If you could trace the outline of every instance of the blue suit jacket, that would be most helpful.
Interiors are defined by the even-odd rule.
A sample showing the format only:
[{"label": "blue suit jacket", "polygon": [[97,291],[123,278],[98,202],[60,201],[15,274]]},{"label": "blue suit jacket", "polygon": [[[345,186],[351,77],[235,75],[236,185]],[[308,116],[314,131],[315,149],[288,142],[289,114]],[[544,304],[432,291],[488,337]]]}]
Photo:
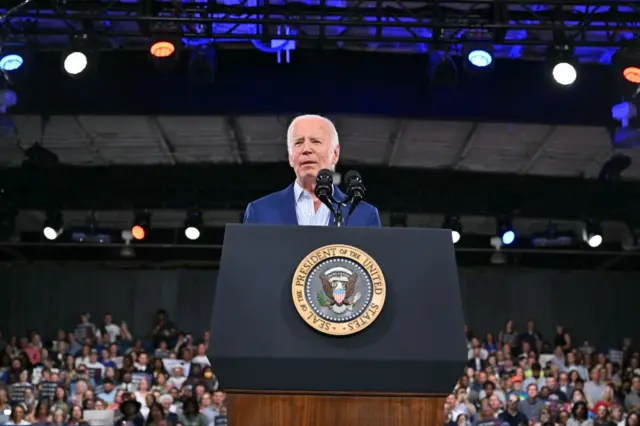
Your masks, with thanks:
[{"label": "blue suit jacket", "polygon": [[[244,217],[244,223],[255,224],[284,225],[298,225],[294,189],[294,185],[292,184],[283,190],[268,195],[250,203],[247,207]],[[346,224],[348,226],[380,227],[381,223],[377,208],[365,202],[361,202],[356,208]],[[337,188],[334,184],[334,193],[338,199],[344,199],[346,195]],[[348,212],[348,207],[342,207],[343,216],[345,220]],[[333,214],[331,214],[329,225],[335,225],[335,219]]]}]

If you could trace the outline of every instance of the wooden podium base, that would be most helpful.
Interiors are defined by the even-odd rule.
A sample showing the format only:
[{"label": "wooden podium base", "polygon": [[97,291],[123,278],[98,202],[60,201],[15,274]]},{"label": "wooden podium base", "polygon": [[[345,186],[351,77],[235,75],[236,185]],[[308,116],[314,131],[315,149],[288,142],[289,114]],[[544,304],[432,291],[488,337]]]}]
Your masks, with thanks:
[{"label": "wooden podium base", "polygon": [[361,393],[340,393],[332,392],[318,393],[227,390],[227,399],[228,415],[231,426],[437,426],[443,424],[444,395]]}]

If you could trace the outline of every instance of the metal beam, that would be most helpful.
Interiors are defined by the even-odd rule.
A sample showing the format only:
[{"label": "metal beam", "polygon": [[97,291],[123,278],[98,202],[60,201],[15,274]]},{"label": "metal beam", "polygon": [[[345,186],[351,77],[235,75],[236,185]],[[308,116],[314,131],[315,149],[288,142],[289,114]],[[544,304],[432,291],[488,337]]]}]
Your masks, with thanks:
[{"label": "metal beam", "polygon": [[[491,32],[504,32],[512,30],[565,32],[572,46],[618,46],[632,43],[618,37],[618,33],[640,33],[639,19],[640,11],[635,2],[595,2],[601,10],[609,5],[610,10],[595,14],[581,12],[576,6],[585,6],[588,2],[564,1],[559,2],[543,1],[536,4],[535,10],[517,1],[504,1],[504,15],[497,19],[493,7],[464,7],[464,5],[494,4],[493,2],[473,1],[448,2],[446,6],[436,3],[426,3],[423,7],[415,8],[413,3],[397,1],[393,8],[383,7],[374,8],[360,7],[360,2],[348,1],[346,7],[313,6],[297,4],[271,4],[267,1],[255,7],[229,6],[215,2],[208,2],[205,14],[201,3],[182,3],[179,16],[171,3],[155,3],[158,9],[141,11],[137,3],[118,2],[109,7],[109,13],[96,13],[92,4],[81,2],[66,2],[62,8],[36,6],[15,11],[11,21],[31,20],[35,25],[15,25],[20,35],[69,35],[72,30],[67,26],[54,27],[36,24],[41,19],[75,22],[117,21],[138,23],[140,27],[162,25],[164,34],[170,33],[183,37],[203,38],[203,33],[194,29],[200,25],[206,25],[213,29],[212,37],[239,40],[254,40],[256,35],[238,27],[249,24],[269,28],[285,26],[293,30],[288,34],[270,34],[268,28],[265,37],[304,41],[314,41],[314,45],[341,42],[386,42],[427,43],[432,41],[432,30],[438,30],[440,45],[455,44],[474,41],[460,35],[469,30]],[[140,30],[121,30],[122,26],[113,25],[106,31],[95,30],[97,36],[123,38],[139,38]],[[547,45],[551,41],[536,37],[521,39],[499,39],[499,45]],[[328,26],[367,30],[355,35],[352,31],[342,31],[337,35],[327,30]],[[403,34],[382,29],[404,29]],[[493,38],[489,38],[485,43],[494,43]]]},{"label": "metal beam", "polygon": [[543,137],[540,142],[539,146],[534,155],[530,157],[529,161],[517,172],[520,174],[525,174],[529,171],[544,152],[558,128],[558,126],[551,126],[547,132]]},{"label": "metal beam", "polygon": [[108,165],[109,163],[101,154],[96,142],[97,137],[87,130],[81,122],[79,117],[76,115],[73,116],[73,121],[76,126],[83,136],[85,145],[89,148],[100,161],[104,165]]},{"label": "metal beam", "polygon": [[148,121],[152,129],[157,133],[160,146],[165,153],[166,153],[171,164],[174,165],[178,164],[178,161],[176,157],[176,148],[166,130],[159,121],[157,116],[148,116]]},{"label": "metal beam", "polygon": [[238,122],[237,117],[233,116],[225,117],[225,123],[230,139],[232,142],[231,150],[236,158],[236,162],[240,164],[246,163],[248,160],[246,144],[246,140],[241,127]]},{"label": "metal beam", "polygon": [[477,130],[480,123],[474,122],[466,135],[460,148],[456,154],[452,162],[452,168],[455,170],[459,170],[462,162],[466,157],[474,142],[477,134]]},{"label": "metal beam", "polygon": [[407,121],[402,119],[398,121],[397,126],[393,133],[389,134],[389,141],[387,146],[387,150],[385,156],[384,164],[390,167],[394,166],[394,160],[397,152],[402,141],[403,136],[405,132]]}]

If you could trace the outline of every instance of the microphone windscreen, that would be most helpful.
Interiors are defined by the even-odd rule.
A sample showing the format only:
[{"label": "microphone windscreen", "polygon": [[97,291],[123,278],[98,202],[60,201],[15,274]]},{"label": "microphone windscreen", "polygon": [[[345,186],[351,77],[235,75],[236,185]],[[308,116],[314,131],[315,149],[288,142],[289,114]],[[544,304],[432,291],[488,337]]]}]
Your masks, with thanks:
[{"label": "microphone windscreen", "polygon": [[346,185],[350,185],[351,182],[355,180],[356,181],[360,182],[362,180],[360,175],[359,172],[358,172],[354,170],[350,170],[345,174],[345,178],[344,178]]},{"label": "microphone windscreen", "polygon": [[334,182],[333,181],[333,173],[331,170],[327,169],[323,169],[318,172],[316,179],[317,182],[330,183]]}]

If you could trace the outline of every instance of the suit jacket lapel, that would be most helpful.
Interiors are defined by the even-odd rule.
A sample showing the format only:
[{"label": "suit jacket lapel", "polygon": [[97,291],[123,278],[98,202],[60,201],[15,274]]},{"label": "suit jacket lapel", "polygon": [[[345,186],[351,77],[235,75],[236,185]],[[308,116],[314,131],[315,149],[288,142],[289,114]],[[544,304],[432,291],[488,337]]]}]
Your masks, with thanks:
[{"label": "suit jacket lapel", "polygon": [[283,192],[284,199],[282,204],[284,207],[282,211],[283,220],[284,224],[291,225],[297,225],[298,223],[296,211],[296,203],[293,183],[286,188]]}]

